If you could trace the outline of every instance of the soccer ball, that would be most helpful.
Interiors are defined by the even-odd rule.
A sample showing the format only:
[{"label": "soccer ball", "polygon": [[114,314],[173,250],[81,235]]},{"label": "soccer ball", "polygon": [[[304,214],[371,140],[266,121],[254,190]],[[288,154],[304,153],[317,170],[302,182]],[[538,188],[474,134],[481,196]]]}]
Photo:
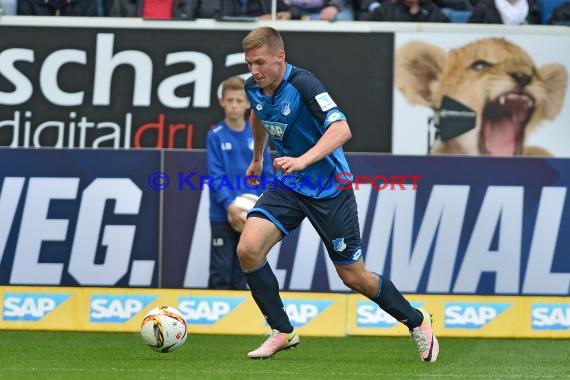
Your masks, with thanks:
[{"label": "soccer ball", "polygon": [[257,195],[249,193],[245,193],[236,197],[232,203],[239,207],[242,211],[243,209],[242,214],[244,217],[247,216],[247,212],[254,207],[256,203],[259,198]]},{"label": "soccer ball", "polygon": [[160,306],[153,309],[145,315],[141,324],[141,335],[145,344],[155,351],[165,353],[173,351],[181,347],[185,342],[187,338],[187,323],[180,311],[173,307],[169,306]]}]

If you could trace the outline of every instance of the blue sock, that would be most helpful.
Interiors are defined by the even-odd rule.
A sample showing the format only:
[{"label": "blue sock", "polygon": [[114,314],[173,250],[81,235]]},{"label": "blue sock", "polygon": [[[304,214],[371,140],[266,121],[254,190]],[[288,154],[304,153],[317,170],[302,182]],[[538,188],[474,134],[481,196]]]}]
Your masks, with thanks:
[{"label": "blue sock", "polygon": [[411,306],[410,304],[396,288],[392,282],[387,278],[379,275],[379,286],[377,295],[373,298],[370,299],[381,307],[386,312],[397,320],[405,324],[410,330],[421,325],[423,321],[423,317],[420,311]]},{"label": "blue sock", "polygon": [[266,262],[261,266],[253,271],[244,273],[254,299],[259,308],[265,317],[270,327],[284,333],[289,333],[294,330],[285,311],[284,306],[279,294],[279,284],[268,262]]}]

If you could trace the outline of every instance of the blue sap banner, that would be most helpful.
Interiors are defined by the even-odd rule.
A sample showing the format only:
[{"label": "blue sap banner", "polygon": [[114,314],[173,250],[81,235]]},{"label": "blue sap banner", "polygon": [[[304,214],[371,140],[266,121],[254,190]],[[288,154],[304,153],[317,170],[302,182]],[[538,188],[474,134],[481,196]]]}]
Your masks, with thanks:
[{"label": "blue sap banner", "polygon": [[[349,161],[354,177],[354,186],[359,208],[360,227],[365,248],[364,257],[368,268],[391,278],[401,290],[407,293],[465,294],[570,295],[570,257],[567,252],[570,241],[570,204],[567,199],[567,191],[570,184],[570,160],[549,158],[513,158],[421,156],[397,156],[362,154],[349,154]],[[210,239],[207,191],[192,190],[187,183],[180,187],[180,179],[190,181],[198,190],[200,175],[205,175],[205,154],[201,152],[177,152],[166,152],[165,169],[172,182],[165,192],[163,240],[164,261],[162,283],[163,287],[206,287],[208,278]],[[296,231],[281,242],[269,255],[282,289],[298,291],[348,291],[338,279],[315,230],[305,221]]]},{"label": "blue sap banner", "polygon": [[148,188],[148,174],[160,170],[160,151],[64,150],[0,149],[0,223],[0,285],[15,285],[118,286],[158,286],[159,193]]}]

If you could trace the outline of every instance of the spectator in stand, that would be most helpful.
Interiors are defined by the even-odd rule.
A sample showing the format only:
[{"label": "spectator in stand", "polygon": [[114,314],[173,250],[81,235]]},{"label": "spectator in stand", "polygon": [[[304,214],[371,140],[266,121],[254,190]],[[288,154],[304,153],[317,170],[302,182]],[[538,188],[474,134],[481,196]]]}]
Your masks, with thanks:
[{"label": "spectator in stand", "polygon": [[17,0],[17,14],[20,15],[45,16],[98,16],[97,2],[92,0],[44,0],[40,1],[36,0]]},{"label": "spectator in stand", "polygon": [[397,0],[389,1],[385,0],[382,5],[373,9],[369,16],[368,20],[373,21],[408,22],[427,22],[438,23],[449,22],[448,17],[434,4],[429,0]]},{"label": "spectator in stand", "polygon": [[473,10],[473,6],[469,0],[432,0],[436,6],[438,6],[442,11],[450,20],[452,22],[458,22],[453,20],[457,18],[460,13],[462,16],[462,23],[466,22],[471,15]]},{"label": "spectator in stand", "polygon": [[538,8],[535,0],[479,0],[476,4],[472,14],[468,21],[470,23],[493,24],[519,25],[524,24],[536,24],[540,23],[538,15]]},{"label": "spectator in stand", "polygon": [[285,3],[290,5],[290,10],[293,19],[308,20],[339,21],[350,21],[354,20],[353,10],[349,0],[285,0]]},{"label": "spectator in stand", "polygon": [[[221,0],[223,8],[223,16],[237,17],[241,16],[246,17],[255,17],[261,20],[269,20],[272,16],[272,0]],[[277,0],[276,5],[277,9],[276,18],[279,20],[289,20],[293,17],[290,11],[290,6],[285,3],[288,0]]]},{"label": "spectator in stand", "polygon": [[16,15],[17,13],[17,0],[0,0],[0,14],[7,15]]},{"label": "spectator in stand", "polygon": [[[382,0],[353,0],[354,16],[355,20],[362,21],[369,21],[372,13],[374,10],[382,5]],[[388,1],[390,0],[383,0]]]},{"label": "spectator in stand", "polygon": [[97,0],[98,14],[100,16],[109,16],[113,1],[114,0]]},{"label": "spectator in stand", "polygon": [[141,17],[149,19],[166,19],[189,20],[200,18],[216,18],[222,15],[222,0],[114,0],[112,6],[109,16],[114,17]]},{"label": "spectator in stand", "polygon": [[142,0],[113,0],[110,11],[108,16],[115,17],[142,17]]}]

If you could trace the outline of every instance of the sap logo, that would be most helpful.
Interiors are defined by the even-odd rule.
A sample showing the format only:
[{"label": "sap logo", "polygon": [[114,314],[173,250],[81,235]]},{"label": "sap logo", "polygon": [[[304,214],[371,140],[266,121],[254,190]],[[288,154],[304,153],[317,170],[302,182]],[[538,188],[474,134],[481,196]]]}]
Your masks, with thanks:
[{"label": "sap logo", "polygon": [[3,305],[3,321],[39,321],[71,296],[68,294],[51,294],[17,293],[5,293]]},{"label": "sap logo", "polygon": [[570,304],[532,304],[532,330],[566,330],[570,329]]},{"label": "sap logo", "polygon": [[485,325],[496,318],[500,314],[510,307],[511,303],[447,303],[445,306],[445,328],[455,328],[478,329]]},{"label": "sap logo", "polygon": [[312,320],[321,313],[333,303],[333,301],[325,300],[284,300],[284,308],[290,320],[291,324],[295,327],[301,327]]},{"label": "sap logo", "polygon": [[213,325],[221,319],[223,318],[244,301],[244,297],[199,297],[185,296],[183,297],[179,297],[179,303],[178,308],[184,316],[188,323],[200,325]]},{"label": "sap logo", "polygon": [[136,314],[140,312],[156,298],[156,295],[92,295],[90,302],[90,322],[99,323],[123,323],[128,321]]},{"label": "sap logo", "polygon": [[[371,301],[358,301],[356,308],[356,327],[381,328],[389,328],[394,326],[399,322],[383,310],[375,303]],[[423,302],[415,302],[411,302],[413,307],[418,308],[422,306]]]},{"label": "sap logo", "polygon": [[282,140],[283,137],[288,126],[287,124],[275,122],[266,121],[262,121],[262,122],[268,133],[271,137],[278,140]]}]

